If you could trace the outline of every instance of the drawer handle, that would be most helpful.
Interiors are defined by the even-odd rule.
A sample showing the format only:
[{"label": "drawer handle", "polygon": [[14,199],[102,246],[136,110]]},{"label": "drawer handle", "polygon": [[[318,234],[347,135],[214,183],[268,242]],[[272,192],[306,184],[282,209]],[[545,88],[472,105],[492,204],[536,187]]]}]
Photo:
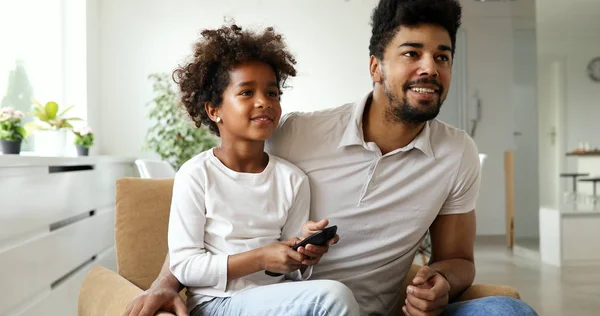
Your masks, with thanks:
[{"label": "drawer handle", "polygon": [[57,173],[72,172],[81,171],[94,170],[94,166],[92,165],[77,165],[75,166],[49,166],[49,173]]}]

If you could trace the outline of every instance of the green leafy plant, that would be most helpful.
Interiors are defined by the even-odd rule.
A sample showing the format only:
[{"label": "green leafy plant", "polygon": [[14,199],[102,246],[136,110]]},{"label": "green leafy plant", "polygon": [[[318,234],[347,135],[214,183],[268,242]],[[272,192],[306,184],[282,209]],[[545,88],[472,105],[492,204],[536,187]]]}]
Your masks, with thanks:
[{"label": "green leafy plant", "polygon": [[[28,77],[25,65],[26,65],[25,61],[17,59],[15,62],[15,67],[8,72],[7,87],[5,94],[1,101],[0,106],[5,107],[11,107],[19,111],[26,112],[30,111],[33,103],[32,98],[34,94],[34,90]],[[30,142],[24,137],[22,146],[22,150],[29,151],[33,149],[33,142]],[[26,124],[34,119],[32,116],[26,116],[21,120],[22,124]]]},{"label": "green leafy plant", "polygon": [[16,111],[11,107],[0,108],[0,139],[8,141],[19,141],[24,139],[26,135],[26,131],[22,125],[22,120],[24,116],[24,113],[20,111]]},{"label": "green leafy plant", "polygon": [[14,69],[9,71],[7,83],[7,90],[4,97],[3,97],[0,105],[4,107],[12,107],[16,110],[19,110],[25,112],[30,110],[32,103],[33,90],[26,71],[24,63],[22,60],[16,60]]},{"label": "green leafy plant", "polygon": [[216,146],[217,142],[216,138],[206,129],[202,127],[198,128],[192,123],[188,116],[184,111],[179,101],[168,74],[159,73],[149,75],[149,78],[153,82],[154,99],[148,103],[150,109],[148,117],[151,119],[152,123],[147,133],[144,144],[144,150],[152,151],[158,154],[164,160],[168,162],[177,170],[185,162],[201,152]]},{"label": "green leafy plant", "polygon": [[28,129],[53,130],[58,130],[64,128],[72,129],[73,127],[71,123],[73,121],[80,121],[80,118],[73,117],[67,118],[63,116],[74,107],[73,105],[59,113],[59,105],[53,101],[48,102],[44,105],[34,99],[33,100],[35,104],[33,112],[27,113],[34,116],[43,124],[31,123],[26,124]]},{"label": "green leafy plant", "polygon": [[93,146],[94,142],[94,135],[91,128],[88,126],[84,126],[80,127],[73,128],[73,132],[75,136],[75,139],[74,143],[75,145],[80,146],[87,148],[91,148]]}]

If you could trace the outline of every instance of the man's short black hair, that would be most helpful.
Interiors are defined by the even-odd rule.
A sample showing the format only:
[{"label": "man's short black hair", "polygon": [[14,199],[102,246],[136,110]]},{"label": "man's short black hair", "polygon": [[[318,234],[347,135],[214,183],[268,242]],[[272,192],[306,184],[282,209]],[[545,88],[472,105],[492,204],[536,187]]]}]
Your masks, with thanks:
[{"label": "man's short black hair", "polygon": [[450,36],[452,45],[452,52],[454,55],[457,30],[461,23],[461,6],[458,0],[381,0],[373,12],[372,17],[372,34],[369,47],[369,53],[382,61],[385,49],[401,26],[416,26],[422,24],[431,24],[440,26],[447,30]]}]

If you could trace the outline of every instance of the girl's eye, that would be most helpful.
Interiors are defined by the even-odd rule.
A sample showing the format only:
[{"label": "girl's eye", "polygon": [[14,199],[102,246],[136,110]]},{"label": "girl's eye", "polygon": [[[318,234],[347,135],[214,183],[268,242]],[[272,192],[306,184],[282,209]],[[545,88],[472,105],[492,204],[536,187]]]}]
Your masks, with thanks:
[{"label": "girl's eye", "polygon": [[273,92],[269,92],[268,95],[272,97],[278,97],[279,93],[274,91]]},{"label": "girl's eye", "polygon": [[407,52],[402,55],[404,56],[409,57],[413,58],[411,57],[416,57],[419,55],[416,52],[412,51],[408,52]]},{"label": "girl's eye", "polygon": [[246,96],[250,96],[252,95],[252,91],[248,90],[244,90],[246,91],[243,91],[239,94]]}]

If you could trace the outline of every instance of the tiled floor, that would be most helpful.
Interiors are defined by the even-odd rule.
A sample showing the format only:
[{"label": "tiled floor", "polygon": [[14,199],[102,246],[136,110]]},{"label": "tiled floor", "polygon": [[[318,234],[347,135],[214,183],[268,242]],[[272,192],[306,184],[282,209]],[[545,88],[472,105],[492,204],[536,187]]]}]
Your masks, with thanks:
[{"label": "tiled floor", "polygon": [[537,311],[539,315],[594,316],[600,315],[600,266],[591,266],[560,268],[543,264],[539,261],[528,256],[524,257],[514,254],[505,247],[503,239],[491,238],[477,239],[476,246],[476,266],[477,270],[476,283],[502,284],[513,286],[518,289],[524,301],[528,303]]}]

